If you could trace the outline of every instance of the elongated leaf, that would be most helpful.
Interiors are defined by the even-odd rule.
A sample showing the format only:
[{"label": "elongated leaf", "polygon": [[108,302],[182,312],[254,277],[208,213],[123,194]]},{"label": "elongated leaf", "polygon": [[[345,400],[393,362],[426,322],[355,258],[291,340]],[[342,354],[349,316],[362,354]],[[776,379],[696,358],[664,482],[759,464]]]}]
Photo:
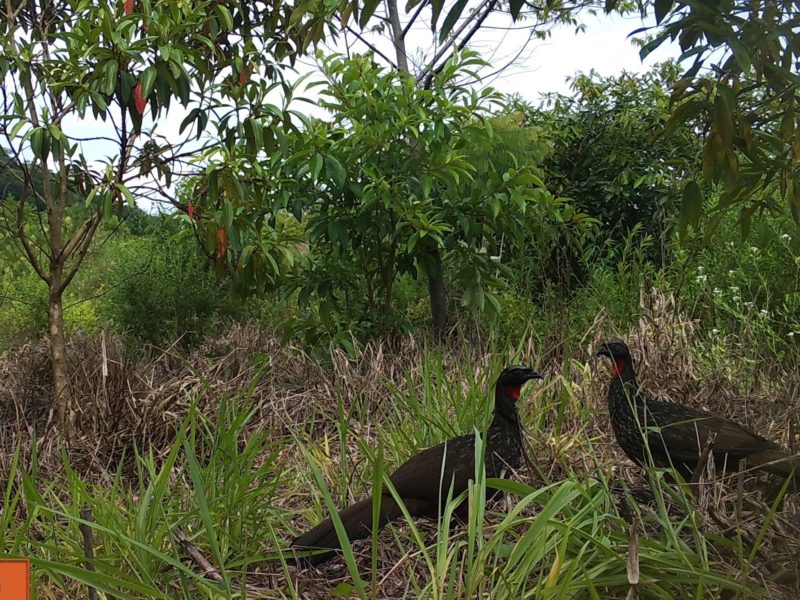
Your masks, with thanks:
[{"label": "elongated leaf", "polygon": [[793,192],[790,198],[790,210],[793,218],[797,225],[800,226],[800,181],[795,181]]},{"label": "elongated leaf", "polygon": [[525,0],[510,0],[509,5],[510,12],[513,19],[517,20],[522,9],[526,4]]},{"label": "elongated leaf", "polygon": [[437,28],[437,24],[444,4],[444,0],[431,0],[432,13],[431,22],[431,31],[435,32]]},{"label": "elongated leaf", "polygon": [[325,170],[328,177],[335,183],[338,188],[343,188],[346,180],[346,173],[344,168],[340,162],[334,157],[330,155],[325,155],[324,160]]},{"label": "elongated leaf", "polygon": [[[467,3],[467,0],[458,0],[449,11],[443,23],[439,36],[440,43],[444,41],[461,15]],[[521,0],[513,0],[511,4],[512,8],[512,16],[516,19],[513,10],[514,2],[518,2],[521,8],[522,2]],[[519,13],[519,7],[516,12]]]},{"label": "elongated leaf", "polygon": [[715,130],[719,133],[722,143],[727,146],[732,145],[733,135],[733,129],[734,125],[731,107],[729,107],[724,94],[719,93],[715,100],[714,123]]},{"label": "elongated leaf", "polygon": [[654,10],[657,24],[661,24],[661,23],[667,15],[671,9],[674,3],[674,0],[655,0],[654,5]]},{"label": "elongated leaf", "polygon": [[374,14],[377,7],[380,3],[380,0],[366,0],[363,6],[359,16],[359,26],[363,29],[367,24]]},{"label": "elongated leaf", "polygon": [[363,599],[367,598],[365,582],[361,579],[359,572],[348,536],[337,510],[325,481],[324,477],[316,463],[307,451],[301,447],[304,455],[311,469],[314,480],[321,491],[323,495],[325,506],[329,513],[339,540],[343,555],[354,584],[359,595]]},{"label": "elongated leaf", "polygon": [[702,209],[702,194],[699,185],[694,181],[690,181],[685,187],[683,192],[679,220],[679,236],[682,241],[685,238],[688,226],[697,227]]},{"label": "elongated leaf", "polygon": [[211,552],[216,562],[225,583],[226,588],[229,588],[228,578],[226,577],[224,565],[215,529],[213,525],[213,520],[201,474],[199,465],[195,456],[194,450],[189,443],[183,431],[181,431],[180,435],[187,461],[188,468],[194,489],[194,500],[210,546]]},{"label": "elongated leaf", "polygon": [[157,73],[157,69],[153,66],[149,66],[144,72],[141,77],[141,91],[143,98],[148,98],[152,92],[156,77]]},{"label": "elongated leaf", "polygon": [[67,564],[59,563],[34,557],[30,559],[32,567],[54,573],[58,573],[66,576],[85,585],[90,586],[113,597],[131,600],[135,600],[141,596],[130,595],[122,591],[126,589],[146,596],[150,598],[165,598],[162,592],[134,581],[113,577],[97,571],[93,572]]}]

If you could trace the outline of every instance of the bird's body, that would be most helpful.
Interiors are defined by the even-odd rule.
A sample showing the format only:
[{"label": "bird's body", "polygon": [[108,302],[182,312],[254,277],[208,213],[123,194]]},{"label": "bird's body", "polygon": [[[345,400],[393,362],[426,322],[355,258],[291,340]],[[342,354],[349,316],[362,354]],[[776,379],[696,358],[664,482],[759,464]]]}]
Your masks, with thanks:
[{"label": "bird's body", "polygon": [[[436,517],[444,507],[449,493],[453,498],[468,488],[468,482],[475,477],[475,435],[463,435],[424,450],[407,461],[391,474],[390,479],[397,493],[411,516],[421,516]],[[516,470],[521,466],[523,454],[522,431],[516,404],[522,383],[540,376],[525,367],[512,367],[503,371],[496,385],[494,418],[485,435],[485,465],[486,477],[500,477],[504,469]],[[294,540],[292,546],[297,550],[326,549],[331,551],[310,556],[305,559],[308,564],[318,564],[330,558],[341,547],[330,516],[312,529]],[[371,496],[346,508],[338,514],[351,541],[371,535],[373,502]],[[387,490],[381,495],[379,528],[403,514],[401,508]]]},{"label": "bird's body", "polygon": [[683,405],[649,399],[638,386],[632,357],[626,345],[620,339],[612,339],[605,343],[597,353],[613,359],[612,379],[607,396],[610,420],[618,443],[629,458],[640,465],[645,466],[651,463],[660,467],[674,467],[687,479],[693,474],[707,440],[712,433],[716,435],[712,448],[716,466],[726,470],[737,470],[741,459],[746,459],[763,470],[788,477],[797,465],[780,447],[730,420]]}]

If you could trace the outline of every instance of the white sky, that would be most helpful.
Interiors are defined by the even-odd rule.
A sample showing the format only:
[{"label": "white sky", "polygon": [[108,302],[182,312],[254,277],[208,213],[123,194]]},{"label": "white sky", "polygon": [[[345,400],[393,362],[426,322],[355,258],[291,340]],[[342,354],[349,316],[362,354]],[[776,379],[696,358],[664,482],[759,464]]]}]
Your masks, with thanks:
[{"label": "white sky", "polygon": [[533,43],[532,51],[517,65],[490,83],[504,93],[517,92],[529,101],[538,101],[541,94],[552,92],[568,93],[569,89],[565,80],[579,72],[587,73],[593,69],[603,76],[617,75],[624,71],[640,73],[649,70],[653,65],[679,56],[678,46],[664,45],[642,62],[639,56],[639,48],[627,37],[631,32],[643,26],[638,17],[631,18],[599,16],[589,17],[583,20],[587,31],[577,34],[572,27],[562,27],[553,32],[551,39]]}]

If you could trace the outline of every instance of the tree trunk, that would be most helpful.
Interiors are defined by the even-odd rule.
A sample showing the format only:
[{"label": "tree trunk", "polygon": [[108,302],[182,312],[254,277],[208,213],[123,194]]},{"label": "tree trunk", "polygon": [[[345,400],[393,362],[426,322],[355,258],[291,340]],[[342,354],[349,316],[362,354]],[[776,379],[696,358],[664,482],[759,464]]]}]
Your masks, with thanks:
[{"label": "tree trunk", "polygon": [[428,253],[431,258],[432,267],[428,274],[428,283],[431,308],[432,322],[436,336],[439,341],[443,340],[445,336],[448,319],[446,291],[444,279],[444,272],[440,250],[436,244],[428,249]]},{"label": "tree trunk", "polygon": [[69,414],[71,399],[71,392],[66,363],[66,346],[64,328],[64,322],[60,268],[51,273],[50,288],[48,303],[48,308],[50,343],[50,354],[54,391],[55,406],[62,432],[68,439],[69,436]]},{"label": "tree trunk", "polygon": [[[446,287],[444,280],[444,272],[441,254],[438,245],[434,244],[427,248],[427,252],[431,258],[430,267],[427,271],[432,321],[436,337],[440,342],[444,339],[448,320]],[[392,39],[395,50],[398,71],[406,75],[411,76],[409,68],[405,38],[400,20],[397,0],[386,0]],[[417,81],[418,85],[423,82]]]}]

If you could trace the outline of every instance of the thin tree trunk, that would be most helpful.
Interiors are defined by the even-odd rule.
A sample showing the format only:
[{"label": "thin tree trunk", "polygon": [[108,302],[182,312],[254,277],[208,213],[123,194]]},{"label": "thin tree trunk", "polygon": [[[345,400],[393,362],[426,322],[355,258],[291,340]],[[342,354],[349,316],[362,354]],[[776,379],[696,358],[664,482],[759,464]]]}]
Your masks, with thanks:
[{"label": "thin tree trunk", "polygon": [[61,273],[60,268],[51,273],[50,288],[48,303],[48,308],[50,343],[50,355],[54,389],[55,406],[62,432],[68,438],[69,436],[69,412],[71,400],[71,392],[66,362],[66,345],[64,329],[64,321],[62,297],[63,293],[61,286]]},{"label": "thin tree trunk", "polygon": [[[448,319],[446,286],[444,280],[444,271],[440,248],[436,245],[432,245],[426,250],[432,259],[433,269],[427,273],[431,310],[432,323],[437,339],[441,341],[445,335]],[[411,76],[409,67],[404,33],[400,22],[398,4],[397,0],[386,0],[387,9],[391,31],[391,37],[394,45],[398,69],[403,74]]]},{"label": "thin tree trunk", "polygon": [[402,73],[410,75],[406,50],[405,40],[400,21],[397,0],[386,0],[389,19],[395,51],[398,69]]},{"label": "thin tree trunk", "polygon": [[440,251],[437,245],[433,245],[428,250],[429,255],[432,259],[433,267],[428,274],[428,284],[431,308],[432,322],[436,336],[439,341],[443,340],[445,336],[448,318],[446,289],[444,279],[444,270]]}]

